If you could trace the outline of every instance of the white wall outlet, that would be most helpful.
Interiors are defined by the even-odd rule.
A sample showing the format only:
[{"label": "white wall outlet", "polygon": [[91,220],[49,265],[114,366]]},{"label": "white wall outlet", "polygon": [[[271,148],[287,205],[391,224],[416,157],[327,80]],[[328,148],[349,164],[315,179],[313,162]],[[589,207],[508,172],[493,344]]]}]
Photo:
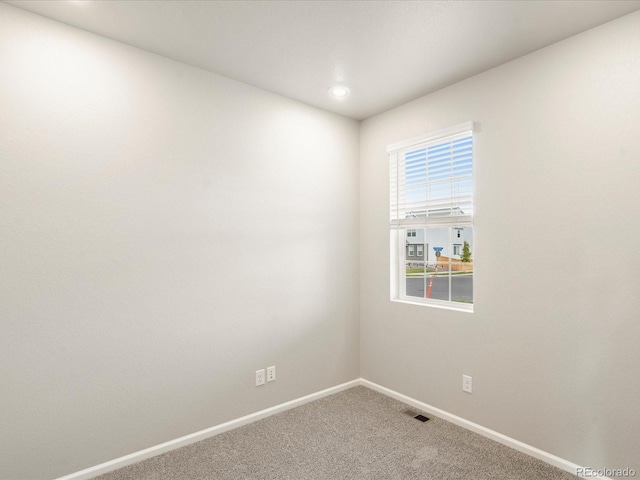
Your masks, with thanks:
[{"label": "white wall outlet", "polygon": [[472,393],[472,378],[471,376],[463,375],[463,380],[462,387],[463,391],[467,392],[468,393]]},{"label": "white wall outlet", "polygon": [[255,373],[255,378],[256,386],[264,385],[265,383],[265,371],[266,370],[262,369],[261,370],[257,370]]},{"label": "white wall outlet", "polygon": [[276,367],[274,366],[272,366],[267,368],[267,382],[271,382],[276,380]]}]

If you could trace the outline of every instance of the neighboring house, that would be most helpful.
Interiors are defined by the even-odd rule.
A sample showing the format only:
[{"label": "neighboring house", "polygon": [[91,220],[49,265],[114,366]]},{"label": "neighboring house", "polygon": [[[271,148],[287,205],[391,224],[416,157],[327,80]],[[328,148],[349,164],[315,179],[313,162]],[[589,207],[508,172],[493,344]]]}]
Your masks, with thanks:
[{"label": "neighboring house", "polygon": [[[429,247],[425,242],[425,230],[421,228],[416,229],[406,229],[406,246],[405,257],[407,261],[425,261],[425,247]],[[426,253],[426,258],[430,257],[428,251]]]},{"label": "neighboring house", "polygon": [[[429,228],[425,233],[425,228],[407,228],[406,233],[405,260],[408,262],[420,262],[437,263],[439,257],[449,258],[460,261],[463,249],[464,241],[468,242],[473,253],[473,233],[471,227],[453,227],[451,234],[451,244],[449,244],[449,227],[443,227],[441,228]],[[457,215],[465,213],[457,207],[453,207],[453,213],[450,209],[432,210],[429,211],[429,217]],[[425,217],[425,211],[420,212],[411,212],[407,213],[407,217]],[[436,255],[436,251],[439,251],[440,255]]]},{"label": "neighboring house", "polygon": [[471,227],[461,228],[453,227],[451,235],[451,246],[449,243],[449,228],[431,228],[425,233],[425,228],[410,228],[406,229],[405,240],[405,260],[408,262],[422,262],[435,263],[439,260],[436,254],[436,249],[440,249],[440,257],[452,258],[454,260],[460,260],[462,253],[464,241],[468,242],[473,254],[473,233]]}]

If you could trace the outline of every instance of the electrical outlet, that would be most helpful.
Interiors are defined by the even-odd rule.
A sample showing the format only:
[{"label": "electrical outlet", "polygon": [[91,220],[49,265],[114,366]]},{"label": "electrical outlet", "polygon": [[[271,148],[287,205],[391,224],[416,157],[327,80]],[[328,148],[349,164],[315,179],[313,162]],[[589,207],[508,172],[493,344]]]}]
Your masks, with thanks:
[{"label": "electrical outlet", "polygon": [[463,375],[463,383],[462,387],[463,391],[467,392],[468,393],[472,393],[472,378],[471,376]]},{"label": "electrical outlet", "polygon": [[276,380],[276,367],[274,366],[272,366],[267,368],[267,382],[271,382]]},{"label": "electrical outlet", "polygon": [[257,370],[255,373],[255,378],[256,386],[264,385],[265,383],[265,371],[266,370],[262,369],[261,370]]}]

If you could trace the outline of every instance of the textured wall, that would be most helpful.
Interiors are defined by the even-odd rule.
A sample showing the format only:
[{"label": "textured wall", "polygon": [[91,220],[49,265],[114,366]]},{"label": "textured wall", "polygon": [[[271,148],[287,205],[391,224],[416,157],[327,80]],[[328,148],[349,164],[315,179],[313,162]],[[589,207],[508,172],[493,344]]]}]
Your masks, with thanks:
[{"label": "textured wall", "polygon": [[[356,122],[0,4],[0,404],[0,479],[44,479],[70,473],[359,377],[358,281],[358,151],[358,126]],[[279,380],[262,388],[254,387],[254,370],[276,364]]]},{"label": "textured wall", "polygon": [[[640,186],[640,13],[634,13],[367,120],[361,126],[361,376],[581,465],[595,467],[632,467],[640,471],[639,443],[640,383],[636,381],[640,355],[639,288]],[[385,145],[470,120],[479,124],[474,141],[476,161],[475,310],[473,314],[389,302],[388,169]],[[461,374],[473,375],[474,394],[461,392]],[[605,252],[611,260],[601,263]]]}]

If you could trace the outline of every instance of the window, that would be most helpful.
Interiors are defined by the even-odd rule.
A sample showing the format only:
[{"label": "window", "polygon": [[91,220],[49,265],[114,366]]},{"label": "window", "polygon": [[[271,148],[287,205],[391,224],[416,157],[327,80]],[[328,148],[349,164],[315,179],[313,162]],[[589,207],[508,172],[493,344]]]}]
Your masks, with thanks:
[{"label": "window", "polygon": [[[389,146],[390,178],[391,299],[395,300],[469,311],[473,309],[473,122],[469,122],[451,128]],[[405,243],[420,244],[405,249]],[[413,257],[410,262],[405,255]]]}]

